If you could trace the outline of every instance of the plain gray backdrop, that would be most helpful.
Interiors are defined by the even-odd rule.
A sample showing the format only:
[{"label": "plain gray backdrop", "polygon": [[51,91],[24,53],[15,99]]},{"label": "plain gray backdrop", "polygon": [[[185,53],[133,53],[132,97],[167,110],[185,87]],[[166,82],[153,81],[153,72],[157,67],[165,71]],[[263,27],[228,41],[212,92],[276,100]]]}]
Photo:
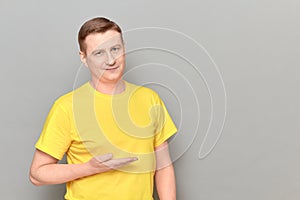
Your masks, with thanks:
[{"label": "plain gray backdrop", "polygon": [[[0,3],[0,16],[1,35],[0,39],[1,71],[1,137],[0,146],[2,155],[1,170],[1,199],[62,200],[65,190],[65,185],[35,187],[29,181],[28,176],[35,145],[49,110],[55,99],[88,80],[88,72],[81,65],[78,53],[77,34],[81,24],[92,17],[104,16],[116,21],[123,29],[128,52],[125,78],[131,82],[148,86],[156,90],[160,94],[179,129],[177,136],[172,139],[170,147],[177,177],[177,195],[179,200],[201,199],[206,200],[300,200],[300,125],[299,121],[300,101],[299,85],[300,63],[299,59],[300,45],[300,3],[296,0],[286,0],[172,1],[37,1],[32,0],[24,1],[5,0]],[[221,136],[213,150],[209,151],[218,137],[218,131],[209,135],[204,150],[211,153],[199,160],[199,151],[208,130],[219,131],[226,110],[226,119]],[[208,128],[212,115],[212,104],[215,112],[211,129]],[[222,90],[222,79],[226,90]],[[213,60],[209,59],[207,51]]]}]

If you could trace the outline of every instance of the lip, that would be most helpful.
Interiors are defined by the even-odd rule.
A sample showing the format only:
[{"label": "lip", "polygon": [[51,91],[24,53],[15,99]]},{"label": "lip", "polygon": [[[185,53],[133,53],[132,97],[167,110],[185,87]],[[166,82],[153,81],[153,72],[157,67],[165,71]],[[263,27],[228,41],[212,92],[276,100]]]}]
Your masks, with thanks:
[{"label": "lip", "polygon": [[113,70],[119,68],[119,66],[115,66],[117,67],[106,68],[105,70]]}]

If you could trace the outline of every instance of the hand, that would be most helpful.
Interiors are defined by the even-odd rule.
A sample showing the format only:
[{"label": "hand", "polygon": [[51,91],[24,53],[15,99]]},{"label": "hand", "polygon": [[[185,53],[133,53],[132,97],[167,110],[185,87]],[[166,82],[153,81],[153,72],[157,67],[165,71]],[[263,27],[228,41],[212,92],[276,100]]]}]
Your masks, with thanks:
[{"label": "hand", "polygon": [[91,170],[95,170],[95,173],[99,173],[108,171],[113,169],[117,169],[123,166],[130,164],[130,163],[135,161],[139,159],[136,157],[128,157],[113,159],[112,160],[113,156],[112,154],[106,154],[104,155],[96,156],[91,159],[87,164],[93,169]]}]

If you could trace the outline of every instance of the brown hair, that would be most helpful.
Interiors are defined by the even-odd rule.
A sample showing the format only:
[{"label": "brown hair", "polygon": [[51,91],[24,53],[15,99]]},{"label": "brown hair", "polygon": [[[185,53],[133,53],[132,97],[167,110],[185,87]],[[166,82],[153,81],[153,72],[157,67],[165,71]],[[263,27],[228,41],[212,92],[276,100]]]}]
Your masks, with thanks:
[{"label": "brown hair", "polygon": [[122,31],[120,27],[114,22],[106,18],[102,17],[98,17],[89,20],[84,23],[81,27],[78,34],[78,41],[80,49],[80,51],[84,52],[85,54],[86,49],[85,40],[88,35],[95,33],[105,33],[106,31],[113,30],[118,32],[122,34]]}]

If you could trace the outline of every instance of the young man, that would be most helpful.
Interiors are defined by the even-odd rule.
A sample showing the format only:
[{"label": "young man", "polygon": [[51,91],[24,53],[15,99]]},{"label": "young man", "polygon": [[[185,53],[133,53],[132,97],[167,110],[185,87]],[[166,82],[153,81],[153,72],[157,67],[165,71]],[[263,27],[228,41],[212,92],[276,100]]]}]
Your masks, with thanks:
[{"label": "young man", "polygon": [[[30,180],[35,185],[41,185],[67,183],[67,191],[64,199],[80,200],[153,200],[153,194],[154,176],[160,200],[176,200],[175,178],[173,167],[169,155],[167,139],[175,134],[177,130],[160,98],[153,90],[132,84],[122,79],[125,63],[125,51],[121,29],[117,24],[105,18],[95,18],[86,22],[81,28],[78,35],[81,62],[90,70],[91,80],[80,87],[56,100],[48,116],[40,137],[35,146],[36,148],[30,172]],[[68,164],[57,164],[65,153],[67,157]]]}]

